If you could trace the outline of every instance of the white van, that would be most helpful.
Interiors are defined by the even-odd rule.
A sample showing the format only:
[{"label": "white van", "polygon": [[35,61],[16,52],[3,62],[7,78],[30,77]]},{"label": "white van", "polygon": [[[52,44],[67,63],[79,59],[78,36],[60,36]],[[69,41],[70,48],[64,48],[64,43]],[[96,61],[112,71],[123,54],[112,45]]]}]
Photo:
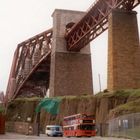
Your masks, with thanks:
[{"label": "white van", "polygon": [[47,125],[46,128],[45,132],[47,135],[48,136],[63,136],[62,126],[58,125]]}]

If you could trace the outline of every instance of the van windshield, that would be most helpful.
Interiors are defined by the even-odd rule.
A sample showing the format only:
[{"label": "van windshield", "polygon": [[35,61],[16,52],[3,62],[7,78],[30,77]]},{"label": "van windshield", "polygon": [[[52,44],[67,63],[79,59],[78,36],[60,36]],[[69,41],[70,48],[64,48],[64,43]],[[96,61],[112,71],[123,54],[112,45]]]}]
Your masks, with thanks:
[{"label": "van windshield", "polygon": [[47,129],[49,130],[56,131],[61,131],[60,127],[48,127]]}]

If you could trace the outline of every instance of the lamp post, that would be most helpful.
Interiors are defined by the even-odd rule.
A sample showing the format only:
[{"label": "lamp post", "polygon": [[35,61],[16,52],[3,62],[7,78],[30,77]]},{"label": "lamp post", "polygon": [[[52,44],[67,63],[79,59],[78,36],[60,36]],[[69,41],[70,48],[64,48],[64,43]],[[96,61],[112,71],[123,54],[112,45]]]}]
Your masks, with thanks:
[{"label": "lamp post", "polygon": [[99,90],[101,93],[101,83],[100,74],[98,74],[99,84]]}]

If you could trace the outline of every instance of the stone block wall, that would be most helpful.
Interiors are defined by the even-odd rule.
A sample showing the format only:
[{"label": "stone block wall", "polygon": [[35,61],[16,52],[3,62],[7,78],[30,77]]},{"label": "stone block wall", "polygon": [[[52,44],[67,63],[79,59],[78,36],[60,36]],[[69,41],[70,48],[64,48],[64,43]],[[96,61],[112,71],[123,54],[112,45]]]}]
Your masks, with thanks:
[{"label": "stone block wall", "polygon": [[56,9],[53,14],[53,39],[52,48],[51,59],[50,80],[50,96],[57,96],[74,95],[93,94],[92,76],[91,59],[90,49],[89,45],[83,49],[79,52],[68,52],[66,48],[67,48],[67,46],[65,38],[66,29],[66,25],[72,22],[76,23],[83,17],[85,13],[83,12],[76,11],[64,10]]},{"label": "stone block wall", "polygon": [[6,131],[9,132],[13,132],[26,135],[36,135],[37,133],[37,124],[30,123],[26,122],[11,122],[7,121],[6,124]]},{"label": "stone block wall", "polygon": [[140,61],[139,63],[140,57],[140,48],[139,43],[138,26],[137,21],[136,12],[132,11],[133,12],[128,12],[120,10],[113,10],[112,13],[109,18],[109,39],[108,62],[108,89],[110,90],[129,89],[136,88],[140,88]]}]

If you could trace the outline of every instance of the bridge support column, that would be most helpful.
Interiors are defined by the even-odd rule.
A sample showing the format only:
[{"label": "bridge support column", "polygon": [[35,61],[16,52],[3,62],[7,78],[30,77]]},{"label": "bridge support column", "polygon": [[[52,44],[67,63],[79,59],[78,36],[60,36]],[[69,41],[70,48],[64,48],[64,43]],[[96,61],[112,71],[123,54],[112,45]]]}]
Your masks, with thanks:
[{"label": "bridge support column", "polygon": [[92,75],[91,64],[91,60],[90,47],[87,47],[83,49],[79,52],[68,52],[66,49],[66,43],[65,39],[66,25],[74,23],[75,23],[82,18],[81,17],[86,13],[76,11],[62,10],[60,10],[56,9],[53,14],[53,39],[52,50],[51,59],[50,80],[50,96],[57,96],[76,95],[89,94],[93,94]]},{"label": "bridge support column", "polygon": [[108,89],[110,90],[129,89],[136,88],[140,88],[140,53],[139,38],[138,31],[137,16],[136,18],[137,13],[133,11],[132,12],[128,12],[120,10],[113,10],[112,13],[109,18],[109,42],[108,61]]}]

